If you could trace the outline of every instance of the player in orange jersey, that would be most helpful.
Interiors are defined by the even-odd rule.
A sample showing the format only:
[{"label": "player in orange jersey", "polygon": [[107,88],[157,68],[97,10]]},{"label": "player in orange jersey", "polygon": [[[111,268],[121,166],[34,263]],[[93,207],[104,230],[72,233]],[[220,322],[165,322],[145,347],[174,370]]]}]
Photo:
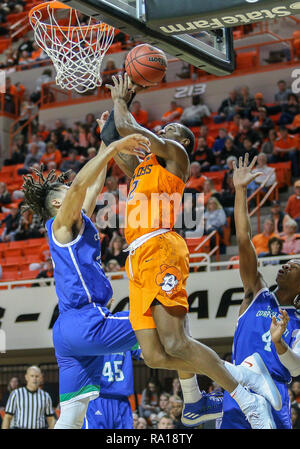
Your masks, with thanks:
[{"label": "player in orange jersey", "polygon": [[[128,109],[127,102],[130,97],[130,91],[135,89],[126,75],[113,78],[114,86],[109,86],[114,104],[114,122],[120,137],[137,132],[147,137],[151,144],[151,153],[142,162],[136,157],[125,158],[119,153],[114,159],[128,176],[132,178],[127,201],[125,235],[128,245],[129,255],[126,262],[126,270],[129,278],[130,320],[140,345],[146,364],[152,368],[178,370],[181,381],[185,404],[181,421],[186,425],[195,426],[204,421],[221,416],[221,407],[218,398],[203,394],[199,390],[195,373],[204,374],[212,379],[231,394],[242,409],[253,428],[273,428],[274,424],[270,412],[268,401],[259,395],[248,392],[226,369],[223,362],[213,350],[190,337],[187,324],[188,301],[185,287],[189,272],[189,253],[185,242],[173,229],[179,207],[177,197],[181,198],[190,173],[190,164],[188,154],[194,148],[194,136],[188,128],[180,124],[174,123],[169,124],[156,135],[137,123]],[[173,194],[176,200],[169,202],[169,211],[157,204],[152,205],[153,194],[162,195],[165,201]],[[104,140],[105,127],[100,135]],[[258,389],[263,393],[262,383]]]}]

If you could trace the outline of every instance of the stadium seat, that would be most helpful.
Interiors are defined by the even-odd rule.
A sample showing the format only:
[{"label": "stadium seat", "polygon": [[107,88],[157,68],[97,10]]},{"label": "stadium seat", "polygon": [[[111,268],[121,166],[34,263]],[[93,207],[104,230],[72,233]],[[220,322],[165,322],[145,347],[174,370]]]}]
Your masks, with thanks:
[{"label": "stadium seat", "polygon": [[20,249],[22,250],[26,244],[26,240],[23,240],[19,241],[14,241],[8,242],[8,247],[9,251],[11,249]]},{"label": "stadium seat", "polygon": [[24,18],[27,16],[27,12],[20,12],[18,13],[8,14],[6,19],[8,23],[15,23]]},{"label": "stadium seat", "polygon": [[278,187],[279,189],[290,186],[291,184],[291,163],[292,162],[288,161],[286,162],[282,162],[267,164],[271,167],[275,168],[277,183],[278,181]]},{"label": "stadium seat", "polygon": [[26,257],[31,256],[35,256],[39,261],[39,256],[41,247],[39,246],[33,246],[29,247],[24,247],[24,256]]},{"label": "stadium seat", "polygon": [[237,53],[236,58],[236,68],[239,69],[246,69],[248,70],[257,65],[258,60],[256,51],[250,51],[252,52]]},{"label": "stadium seat", "polygon": [[12,165],[10,166],[2,166],[0,173],[0,178],[1,178],[3,174],[10,174],[12,177],[14,173],[14,166]]},{"label": "stadium seat", "polygon": [[226,170],[220,170],[222,171],[204,172],[202,173],[204,177],[205,176],[213,180],[214,186],[217,191],[219,191],[222,189],[222,185],[225,173],[226,173]]},{"label": "stadium seat", "polygon": [[40,247],[46,243],[46,239],[43,237],[41,238],[30,239],[26,240],[26,247]]},{"label": "stadium seat", "polygon": [[24,259],[24,263],[28,264],[29,266],[32,263],[40,263],[40,259],[39,254],[25,254]]},{"label": "stadium seat", "polygon": [[195,251],[198,246],[202,243],[205,238],[204,236],[200,236],[202,237],[197,237],[185,238],[186,243],[190,253],[203,252],[204,252],[203,250],[205,245],[202,247],[201,247],[199,251]]},{"label": "stadium seat", "polygon": [[23,182],[23,180],[22,176],[18,174],[18,170],[21,168],[24,168],[24,164],[15,164],[14,166],[13,164],[14,170],[14,176],[15,178],[19,177]]},{"label": "stadium seat", "polygon": [[1,281],[3,282],[7,282],[16,280],[18,277],[18,271],[14,271],[16,272],[3,272],[2,275]]},{"label": "stadium seat", "polygon": [[27,270],[20,272],[18,275],[18,280],[30,280],[35,279],[38,274],[39,274],[40,270]]},{"label": "stadium seat", "polygon": [[6,273],[19,272],[20,266],[17,264],[10,264],[4,263],[6,264],[2,264],[3,273]]},{"label": "stadium seat", "polygon": [[243,33],[242,30],[235,30],[237,31],[233,31],[233,34],[234,40],[239,39],[241,39],[243,37]]},{"label": "stadium seat", "polygon": [[196,127],[189,127],[190,129],[193,133],[195,137],[199,137],[200,133],[200,127],[198,126]]},{"label": "stadium seat", "polygon": [[14,247],[10,248],[9,245],[5,250],[5,257],[19,257],[23,256],[23,252],[22,248],[18,247]]},{"label": "stadium seat", "polygon": [[22,263],[26,262],[26,261],[23,255],[7,255],[5,252],[2,262],[3,263],[6,265],[15,264],[19,265],[20,264],[24,264]]},{"label": "stadium seat", "polygon": [[107,52],[107,54],[114,53],[122,51],[122,44],[121,42],[117,42],[117,43],[112,44],[109,48]]},{"label": "stadium seat", "polygon": [[7,189],[9,190],[9,186],[13,181],[12,175],[9,173],[4,173],[6,172],[2,173],[1,171],[0,176],[0,182],[2,182],[6,184],[7,185]]}]

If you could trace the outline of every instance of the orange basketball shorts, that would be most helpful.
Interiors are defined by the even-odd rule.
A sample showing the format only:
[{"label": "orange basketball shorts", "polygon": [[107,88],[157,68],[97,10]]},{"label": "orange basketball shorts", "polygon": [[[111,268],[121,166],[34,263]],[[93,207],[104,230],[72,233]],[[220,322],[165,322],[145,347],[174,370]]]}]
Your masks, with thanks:
[{"label": "orange basketball shorts", "polygon": [[[138,247],[133,255],[129,256],[126,261],[126,270],[129,280],[129,290],[130,312],[129,319],[134,330],[139,330],[156,328],[150,307],[155,298],[162,304],[167,307],[181,306],[188,312],[189,307],[186,289],[186,283],[189,273],[189,252],[185,240],[175,232],[171,231],[151,238],[139,247]],[[133,279],[131,276],[129,266],[129,257],[130,257]]]}]

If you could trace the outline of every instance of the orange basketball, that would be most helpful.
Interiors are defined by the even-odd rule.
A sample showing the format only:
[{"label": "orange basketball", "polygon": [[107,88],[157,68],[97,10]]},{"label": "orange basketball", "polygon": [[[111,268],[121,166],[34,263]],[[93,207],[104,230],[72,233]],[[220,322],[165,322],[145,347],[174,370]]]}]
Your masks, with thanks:
[{"label": "orange basketball", "polygon": [[133,48],[128,54],[125,61],[125,69],[129,77],[136,84],[145,87],[161,82],[166,73],[168,61],[164,52],[157,48],[147,44],[142,44]]}]

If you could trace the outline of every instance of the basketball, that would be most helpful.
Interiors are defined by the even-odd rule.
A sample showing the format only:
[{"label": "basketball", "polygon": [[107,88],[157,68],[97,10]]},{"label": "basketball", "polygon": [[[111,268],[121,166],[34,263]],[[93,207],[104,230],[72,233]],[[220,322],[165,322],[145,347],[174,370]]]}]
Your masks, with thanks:
[{"label": "basketball", "polygon": [[147,44],[142,44],[133,48],[128,54],[125,61],[125,69],[129,77],[136,84],[145,87],[151,86],[162,81],[167,69],[168,62],[165,54],[162,50]]}]

